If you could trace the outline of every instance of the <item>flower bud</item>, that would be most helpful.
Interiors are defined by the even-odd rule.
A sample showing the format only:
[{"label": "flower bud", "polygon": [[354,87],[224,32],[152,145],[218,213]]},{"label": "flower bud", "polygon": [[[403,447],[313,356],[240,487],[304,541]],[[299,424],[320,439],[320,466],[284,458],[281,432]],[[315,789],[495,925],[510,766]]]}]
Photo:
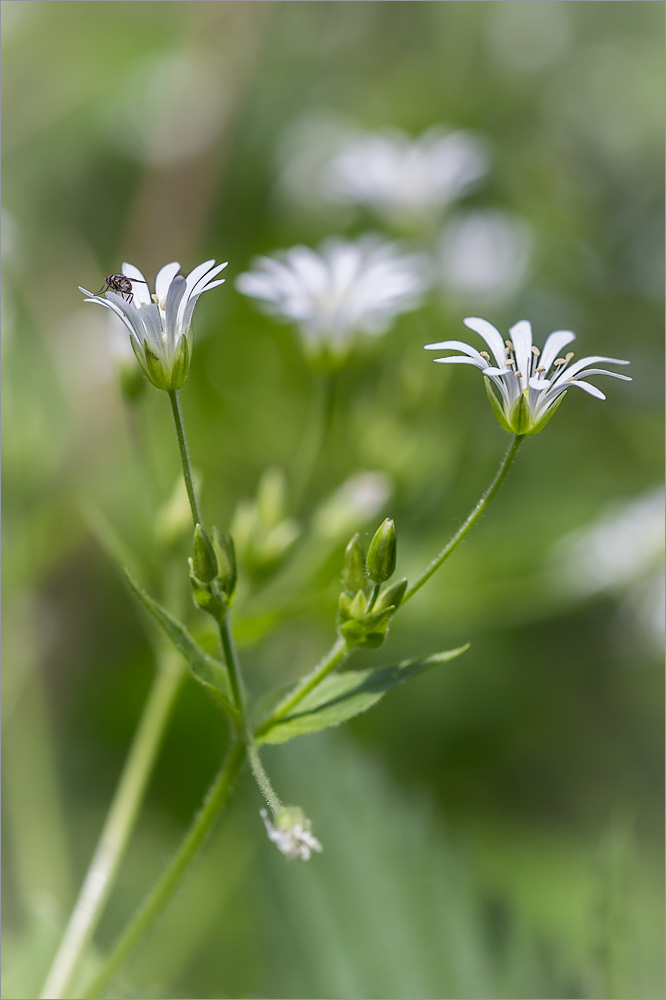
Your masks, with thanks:
[{"label": "flower bud", "polygon": [[398,608],[402,600],[407,587],[408,582],[407,578],[403,578],[384,590],[379,596],[374,606],[374,610],[379,611],[383,610],[391,606]]},{"label": "flower bud", "polygon": [[202,583],[207,584],[214,580],[218,574],[218,565],[213,545],[199,523],[195,526],[192,565],[194,574]]},{"label": "flower bud", "polygon": [[213,527],[213,547],[217,558],[218,576],[222,590],[228,599],[232,597],[235,591],[237,580],[237,570],[234,541],[230,534],[221,534],[216,527]]},{"label": "flower bud", "polygon": [[366,562],[364,549],[358,533],[356,533],[349,542],[345,551],[342,574],[342,579],[345,589],[353,593],[364,588],[366,581],[366,575],[365,566]]},{"label": "flower bud", "polygon": [[382,583],[389,579],[395,571],[397,552],[397,542],[394,522],[391,518],[386,518],[375,534],[369,547],[367,559],[367,569],[369,577],[376,583]]},{"label": "flower bud", "polygon": [[358,590],[351,602],[350,609],[350,616],[353,618],[360,618],[365,612],[367,610],[368,600],[363,590]]}]

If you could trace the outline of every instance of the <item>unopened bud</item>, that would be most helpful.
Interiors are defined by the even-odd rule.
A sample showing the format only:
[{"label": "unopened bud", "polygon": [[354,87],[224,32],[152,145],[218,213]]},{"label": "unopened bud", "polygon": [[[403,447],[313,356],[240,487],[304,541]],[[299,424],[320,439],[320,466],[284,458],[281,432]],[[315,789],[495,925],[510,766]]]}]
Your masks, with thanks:
[{"label": "unopened bud", "polygon": [[213,527],[213,545],[217,559],[218,575],[223,592],[229,598],[234,594],[237,581],[237,569],[234,540],[231,534],[221,534],[216,527]]},{"label": "unopened bud", "polygon": [[397,543],[395,526],[392,519],[386,518],[375,534],[369,547],[367,559],[367,569],[369,577],[376,583],[382,583],[389,579],[395,571],[397,554]]},{"label": "unopened bud", "polygon": [[366,564],[365,553],[358,532],[350,541],[345,551],[342,574],[342,579],[345,589],[353,593],[363,589],[366,581],[365,562]]},{"label": "unopened bud", "polygon": [[352,618],[360,618],[365,612],[367,610],[368,600],[363,590],[358,590],[351,602],[350,609],[350,614]]},{"label": "unopened bud", "polygon": [[407,587],[408,582],[407,578],[403,578],[384,590],[379,596],[374,606],[374,610],[379,611],[392,606],[398,608],[402,600]]},{"label": "unopened bud", "polygon": [[205,584],[209,583],[218,576],[218,564],[213,545],[200,524],[197,523],[194,534],[193,557],[192,561],[194,573],[199,580]]}]

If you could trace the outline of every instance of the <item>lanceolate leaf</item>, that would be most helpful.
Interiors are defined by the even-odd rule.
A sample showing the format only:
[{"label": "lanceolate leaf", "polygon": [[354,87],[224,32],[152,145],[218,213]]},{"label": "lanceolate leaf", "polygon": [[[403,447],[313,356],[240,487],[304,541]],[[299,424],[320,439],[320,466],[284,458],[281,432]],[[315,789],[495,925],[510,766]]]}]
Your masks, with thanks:
[{"label": "lanceolate leaf", "polygon": [[225,665],[207,654],[197,643],[185,627],[161,605],[144,591],[130,573],[124,570],[131,587],[139,599],[160,625],[173,644],[183,655],[189,663],[196,680],[203,685],[229,716],[235,717],[236,711],[233,705],[230,683]]},{"label": "lanceolate leaf", "polygon": [[257,739],[258,743],[283,743],[297,736],[338,725],[367,710],[378,702],[388,690],[430,669],[455,658],[468,649],[469,643],[461,647],[424,658],[403,661],[393,666],[360,671],[347,671],[327,677],[286,716],[278,720]]}]

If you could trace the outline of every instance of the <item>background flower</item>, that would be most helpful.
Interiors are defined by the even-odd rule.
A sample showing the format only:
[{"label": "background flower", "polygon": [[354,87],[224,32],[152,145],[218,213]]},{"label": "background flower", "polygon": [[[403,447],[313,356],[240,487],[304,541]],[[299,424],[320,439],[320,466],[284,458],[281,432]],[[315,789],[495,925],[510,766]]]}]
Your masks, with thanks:
[{"label": "background flower", "polygon": [[354,334],[382,335],[398,315],[416,308],[428,283],[429,269],[427,258],[423,255],[401,253],[398,245],[367,234],[356,241],[330,239],[321,244],[317,251],[304,246],[297,246],[269,257],[260,257],[253,260],[254,269],[239,276],[235,284],[242,293],[258,300],[271,315],[298,325],[306,351],[311,357],[335,364],[343,361],[352,347]]}]

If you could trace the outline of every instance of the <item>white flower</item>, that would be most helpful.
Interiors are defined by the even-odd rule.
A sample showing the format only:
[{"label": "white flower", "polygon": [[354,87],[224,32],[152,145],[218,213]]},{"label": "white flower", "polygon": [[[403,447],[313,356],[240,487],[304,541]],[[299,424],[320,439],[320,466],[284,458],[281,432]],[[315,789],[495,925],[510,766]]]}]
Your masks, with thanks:
[{"label": "white flower", "polygon": [[131,264],[122,263],[122,275],[131,281],[131,293],[121,294],[109,288],[103,297],[78,286],[87,297],[84,301],[100,304],[115,313],[124,323],[130,335],[130,342],[139,363],[146,376],[153,385],[166,391],[179,389],[187,378],[192,348],[191,320],[195,306],[201,293],[224,283],[224,279],[211,280],[228,265],[215,265],[215,260],[209,260],[194,268],[186,278],[179,274],[180,265],[177,261],[165,265],[158,273],[155,280],[155,293],[151,295],[148,284],[139,270]]},{"label": "white flower", "polygon": [[264,822],[268,837],[288,859],[308,861],[313,853],[321,853],[323,849],[321,844],[311,832],[311,823],[298,807],[281,807],[276,816],[275,825],[269,820],[266,810],[261,810],[260,814]]},{"label": "white flower", "polygon": [[496,302],[511,297],[525,277],[531,254],[533,239],[530,228],[523,220],[499,211],[474,211],[450,219],[440,238],[438,248],[438,261],[443,287],[448,294],[458,299]]},{"label": "white flower", "polygon": [[491,366],[491,355],[463,342],[454,340],[426,345],[429,350],[458,350],[461,354],[436,359],[438,363],[469,364],[478,367],[485,377],[488,395],[500,424],[507,431],[522,435],[538,433],[546,424],[570,387],[575,386],[602,400],[606,398],[599,388],[583,380],[588,376],[602,374],[629,381],[629,377],[595,367],[599,362],[628,365],[628,361],[600,356],[587,357],[574,362],[572,352],[560,357],[560,351],[575,339],[575,333],[561,329],[550,334],[541,351],[532,344],[532,329],[529,321],[521,320],[510,328],[511,339],[504,341],[498,330],[486,320],[476,317],[464,319],[465,325],[480,335],[489,347],[496,364]]},{"label": "white flower", "polygon": [[354,333],[362,333],[376,336],[385,332],[398,314],[415,309],[427,285],[429,264],[423,255],[400,253],[397,245],[367,234],[354,242],[336,238],[325,241],[316,251],[304,246],[296,246],[269,257],[259,257],[252,262],[254,269],[239,276],[236,283],[242,293],[259,300],[269,313],[296,324],[301,332],[306,350],[311,357],[333,365],[342,363],[352,346]]},{"label": "white flower", "polygon": [[381,132],[361,132],[351,136],[333,156],[322,177],[322,187],[330,199],[338,202],[365,205],[390,222],[410,221],[427,222],[434,211],[438,211],[463,195],[488,171],[488,157],[486,143],[481,137],[467,131],[448,131],[436,126],[414,140],[401,130],[388,130]]}]

